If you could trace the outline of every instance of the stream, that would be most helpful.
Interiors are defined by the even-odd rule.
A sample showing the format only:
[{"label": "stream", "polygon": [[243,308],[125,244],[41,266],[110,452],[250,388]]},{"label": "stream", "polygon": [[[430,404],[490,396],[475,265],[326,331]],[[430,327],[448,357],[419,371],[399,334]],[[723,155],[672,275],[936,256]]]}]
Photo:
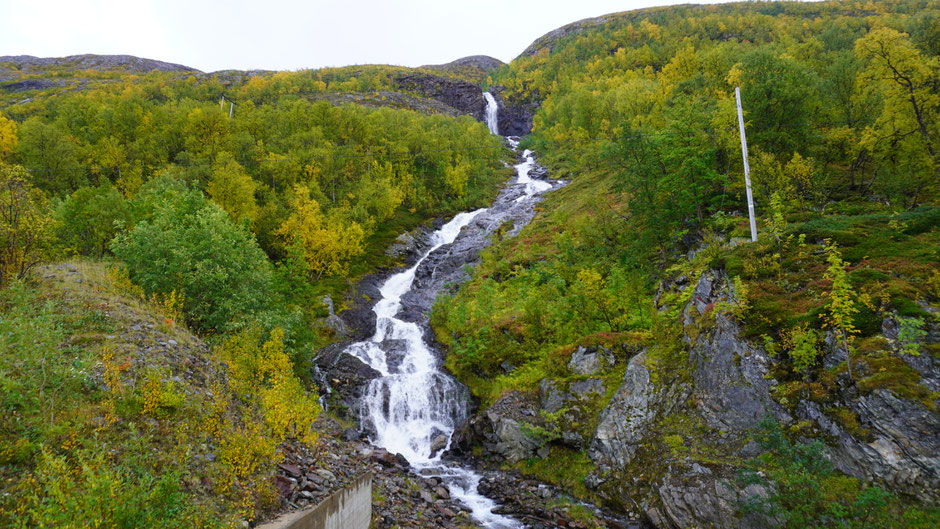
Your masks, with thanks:
[{"label": "stream", "polygon": [[[417,474],[442,478],[451,495],[469,508],[475,521],[487,529],[516,529],[526,527],[516,519],[494,513],[497,503],[477,492],[481,476],[472,471],[442,460],[441,456],[449,447],[454,430],[468,415],[469,391],[442,368],[443,356],[425,337],[429,334],[428,315],[437,293],[447,285],[457,284],[467,279],[466,266],[477,263],[479,250],[489,244],[494,233],[502,227],[503,236],[514,236],[532,219],[541,194],[564,183],[541,180],[544,170],[536,162],[531,151],[522,152],[522,162],[514,166],[517,175],[501,190],[491,207],[459,214],[430,235],[429,247],[411,267],[388,278],[380,287],[381,298],[372,309],[376,317],[375,332],[370,339],[349,345],[345,352],[358,358],[380,373],[364,390],[360,412],[360,427],[371,433],[370,440],[374,445],[404,456]],[[486,123],[491,132],[498,135],[498,108],[494,97],[486,92]],[[518,139],[506,138],[514,150],[518,150]]]}]

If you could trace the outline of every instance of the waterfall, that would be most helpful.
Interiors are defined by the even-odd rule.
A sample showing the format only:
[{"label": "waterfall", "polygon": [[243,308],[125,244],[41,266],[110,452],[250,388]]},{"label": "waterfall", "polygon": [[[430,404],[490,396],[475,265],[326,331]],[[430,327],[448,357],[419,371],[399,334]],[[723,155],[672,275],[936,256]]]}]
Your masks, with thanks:
[{"label": "waterfall", "polygon": [[498,105],[493,95],[489,92],[483,92],[483,95],[486,101],[485,118],[486,125],[488,126],[490,132],[495,135],[499,135],[498,124]]},{"label": "waterfall", "polygon": [[[414,289],[419,268],[431,256],[459,239],[463,229],[472,223],[476,239],[464,232],[464,240],[482,246],[508,218],[519,219],[519,228],[531,219],[538,194],[552,188],[552,184],[529,177],[529,172],[536,165],[532,152],[525,150],[522,163],[515,166],[519,178],[501,191],[492,207],[459,214],[431,235],[429,248],[413,266],[388,278],[380,288],[381,298],[373,308],[376,318],[375,332],[369,340],[350,345],[345,352],[358,358],[381,374],[364,390],[360,411],[360,426],[371,432],[373,444],[404,456],[418,473],[440,477],[448,487],[452,496],[470,509],[475,520],[486,529],[519,529],[525,526],[516,520],[492,512],[496,503],[478,493],[479,475],[470,470],[442,461],[441,454],[449,447],[454,429],[467,415],[466,390],[441,369],[440,361],[424,338],[424,331],[418,323],[406,320],[404,313],[414,314],[415,302],[403,299]],[[497,103],[487,91],[487,125],[493,133],[497,133]],[[514,138],[506,138],[515,151],[518,143]]]}]

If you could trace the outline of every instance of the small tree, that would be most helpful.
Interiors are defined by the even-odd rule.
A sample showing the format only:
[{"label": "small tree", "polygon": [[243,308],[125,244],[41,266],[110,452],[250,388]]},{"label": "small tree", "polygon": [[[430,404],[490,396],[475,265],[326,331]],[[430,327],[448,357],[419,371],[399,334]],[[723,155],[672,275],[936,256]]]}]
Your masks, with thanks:
[{"label": "small tree", "polygon": [[304,186],[297,186],[291,204],[293,211],[289,218],[282,224],[277,233],[285,239],[286,245],[299,245],[303,250],[304,257],[310,274],[315,278],[345,273],[348,269],[349,261],[363,253],[365,233],[360,224],[344,219],[333,210],[331,215],[324,215],[318,202],[310,197],[309,189]]},{"label": "small tree", "polygon": [[825,248],[829,265],[823,278],[831,281],[831,289],[828,295],[829,300],[828,311],[825,325],[833,330],[846,352],[847,356],[847,370],[850,377],[852,377],[851,362],[851,344],[855,335],[859,331],[854,327],[853,318],[858,312],[855,300],[857,296],[848,278],[847,263],[842,259],[836,243],[827,239]]},{"label": "small tree", "polygon": [[183,308],[190,322],[202,330],[230,330],[263,313],[269,306],[273,272],[267,258],[245,227],[235,224],[221,207],[205,199],[201,192],[177,186],[168,180],[159,186],[166,191],[161,202],[147,192],[140,193],[141,203],[133,204],[141,213],[143,219],[124,232],[117,235],[111,245],[113,253],[127,264],[131,279],[142,287],[147,294],[169,295],[174,292],[183,297]]},{"label": "small tree", "polygon": [[45,195],[29,183],[29,175],[25,169],[19,166],[0,163],[0,284],[12,278],[21,278],[35,265],[48,255],[52,238],[53,221],[47,210]]},{"label": "small tree", "polygon": [[120,193],[108,183],[95,187],[83,187],[67,197],[56,206],[55,216],[58,223],[57,230],[59,242],[70,251],[78,254],[89,255],[99,258],[103,256],[108,244],[117,233],[119,223],[129,220],[129,210],[126,202]]}]

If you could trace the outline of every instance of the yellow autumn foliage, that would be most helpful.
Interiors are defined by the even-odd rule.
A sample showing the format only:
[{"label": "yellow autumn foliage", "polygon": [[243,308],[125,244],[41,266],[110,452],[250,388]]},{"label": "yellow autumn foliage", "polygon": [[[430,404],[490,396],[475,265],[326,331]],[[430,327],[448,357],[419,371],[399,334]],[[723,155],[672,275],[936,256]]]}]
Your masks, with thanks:
[{"label": "yellow autumn foliage", "polygon": [[306,186],[298,185],[295,189],[294,197],[290,202],[293,212],[287,220],[283,222],[277,232],[287,246],[295,244],[301,247],[309,274],[318,279],[323,276],[343,274],[348,270],[349,261],[363,253],[365,233],[360,224],[343,218],[342,208],[332,210],[328,216],[323,213],[318,202],[310,197],[310,191]]}]

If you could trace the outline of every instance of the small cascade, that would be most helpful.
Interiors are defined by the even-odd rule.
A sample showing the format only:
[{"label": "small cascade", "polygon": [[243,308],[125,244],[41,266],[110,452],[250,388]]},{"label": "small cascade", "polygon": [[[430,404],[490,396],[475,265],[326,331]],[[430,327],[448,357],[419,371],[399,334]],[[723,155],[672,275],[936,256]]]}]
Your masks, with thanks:
[{"label": "small cascade", "polygon": [[[424,288],[432,298],[437,291],[425,285],[416,286],[416,277],[424,262],[457,241],[465,227],[474,223],[475,238],[464,233],[464,243],[482,246],[507,218],[520,219],[519,228],[533,216],[537,195],[553,187],[547,182],[530,178],[529,173],[536,164],[532,152],[525,150],[522,163],[515,166],[519,178],[503,190],[492,207],[459,214],[431,235],[430,248],[411,267],[388,278],[380,288],[381,298],[373,308],[376,318],[375,332],[369,340],[350,345],[345,352],[358,358],[381,374],[364,390],[360,411],[360,426],[372,434],[372,444],[404,456],[416,472],[426,476],[439,476],[447,485],[452,496],[466,505],[477,522],[486,529],[521,529],[525,525],[509,517],[493,513],[496,503],[478,493],[480,476],[473,471],[442,461],[441,454],[449,448],[454,429],[468,414],[466,389],[441,369],[439,357],[425,340],[423,327],[401,315],[414,312],[416,306],[409,296],[413,290]],[[498,133],[497,118],[498,108],[494,97],[487,92],[487,125],[494,134]],[[518,140],[507,138],[514,150],[518,145]]]},{"label": "small cascade", "polygon": [[485,122],[490,132],[495,135],[499,135],[498,124],[498,105],[493,95],[489,92],[483,92],[483,95],[486,101],[485,118]]}]

